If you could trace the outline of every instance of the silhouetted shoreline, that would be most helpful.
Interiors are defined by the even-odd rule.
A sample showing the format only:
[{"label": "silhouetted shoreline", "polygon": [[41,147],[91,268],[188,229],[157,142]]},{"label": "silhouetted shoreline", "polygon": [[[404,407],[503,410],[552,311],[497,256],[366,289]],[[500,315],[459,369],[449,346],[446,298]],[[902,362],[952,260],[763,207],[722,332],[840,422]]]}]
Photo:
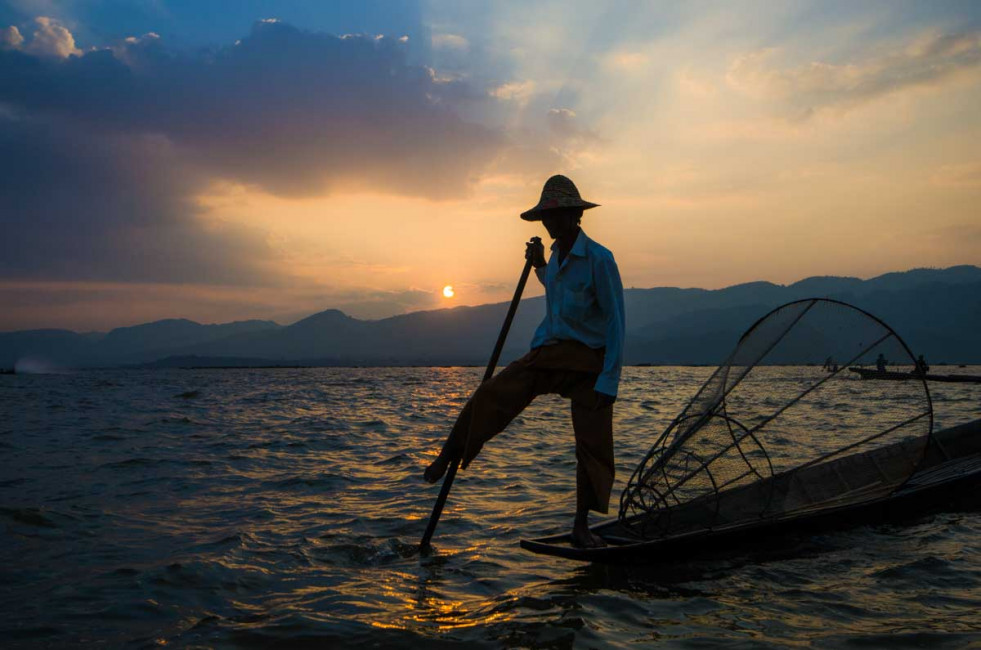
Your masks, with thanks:
[{"label": "silhouetted shoreline", "polygon": [[[169,319],[115,329],[106,333],[83,333],[47,329],[0,333],[0,367],[20,366],[25,360],[62,368],[179,366],[184,367],[266,366],[364,367],[482,366],[486,363],[508,304],[495,304],[415,312],[378,320],[359,320],[332,308],[286,326],[270,321],[241,321],[210,326],[185,319]],[[915,270],[862,281],[854,278],[812,278],[787,286],[757,282],[717,290],[662,288],[625,290],[627,330],[624,352],[625,365],[716,365],[724,359],[744,331],[773,308],[788,301],[820,295],[851,303],[888,322],[916,353],[938,362],[981,363],[981,341],[974,332],[981,315],[981,268],[964,266],[941,270]],[[545,311],[542,297],[523,299],[501,356],[503,364],[524,354]]]}]

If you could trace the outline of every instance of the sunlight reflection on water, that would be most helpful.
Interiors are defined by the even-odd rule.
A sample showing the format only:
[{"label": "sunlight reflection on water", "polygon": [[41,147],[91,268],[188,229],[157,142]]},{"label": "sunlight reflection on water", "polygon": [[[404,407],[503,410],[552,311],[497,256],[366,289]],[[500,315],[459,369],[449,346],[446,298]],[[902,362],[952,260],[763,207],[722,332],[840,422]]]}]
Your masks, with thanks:
[{"label": "sunlight reflection on water", "polygon": [[[755,641],[780,645],[802,639],[875,643],[890,634],[934,634],[955,645],[976,639],[981,591],[981,520],[976,513],[939,515],[909,527],[863,529],[792,541],[729,558],[625,568],[584,566],[522,552],[518,539],[563,531],[571,524],[575,461],[567,403],[556,397],[541,397],[458,478],[437,531],[433,553],[420,556],[417,545],[439,487],[422,483],[421,474],[482,372],[474,367],[207,371],[93,371],[68,375],[0,376],[0,606],[4,643],[22,647],[98,642],[114,646],[311,644],[417,646],[421,638],[501,646],[634,645],[639,642]],[[636,464],[712,368],[626,368],[616,415],[617,497]],[[981,416],[979,386],[932,385],[939,427]],[[844,386],[808,415],[815,429],[832,433],[835,417],[861,417],[863,406]],[[809,369],[776,369],[759,399],[773,398],[777,383]]]}]

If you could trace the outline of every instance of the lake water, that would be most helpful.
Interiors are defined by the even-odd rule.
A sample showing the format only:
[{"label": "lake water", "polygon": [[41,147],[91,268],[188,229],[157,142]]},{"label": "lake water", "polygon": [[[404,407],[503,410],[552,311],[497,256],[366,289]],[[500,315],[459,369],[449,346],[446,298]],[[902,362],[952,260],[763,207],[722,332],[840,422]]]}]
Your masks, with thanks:
[{"label": "lake water", "polygon": [[[665,562],[646,567],[595,567],[532,554],[518,548],[519,539],[563,531],[571,525],[575,463],[567,404],[559,398],[540,398],[457,479],[428,555],[416,549],[438,490],[420,476],[483,371],[469,368],[326,369],[89,371],[70,374],[0,376],[0,645],[7,647],[445,647],[784,647],[791,645],[878,647],[964,647],[981,645],[981,513],[944,513],[901,526],[868,527],[807,538],[782,539],[715,559],[662,558]],[[640,458],[711,372],[710,368],[626,368],[615,417],[617,472],[614,501]],[[981,417],[981,384],[933,384],[936,429]],[[950,371],[981,374],[978,367]]]}]

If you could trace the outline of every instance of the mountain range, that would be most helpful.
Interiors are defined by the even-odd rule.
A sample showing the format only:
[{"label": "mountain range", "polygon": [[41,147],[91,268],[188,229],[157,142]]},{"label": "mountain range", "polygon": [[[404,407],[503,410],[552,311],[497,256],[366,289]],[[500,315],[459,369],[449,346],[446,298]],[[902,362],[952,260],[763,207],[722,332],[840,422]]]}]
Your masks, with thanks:
[{"label": "mountain range", "polygon": [[[501,303],[408,313],[379,320],[358,320],[331,308],[286,326],[270,321],[254,320],[208,325],[184,319],[167,319],[97,334],[48,329],[0,333],[0,368],[65,367],[303,365],[481,365],[486,363],[509,304]],[[931,362],[981,363],[981,267],[958,266],[945,269],[918,269],[887,274],[867,280],[847,277],[811,277],[789,285],[755,282],[715,290],[671,288],[627,289],[624,294],[627,319],[626,364],[717,364],[727,355],[745,329],[773,308],[790,301],[810,297],[831,297],[867,310],[892,326],[916,354],[924,354]],[[501,362],[523,355],[544,312],[543,296],[521,300]]]}]

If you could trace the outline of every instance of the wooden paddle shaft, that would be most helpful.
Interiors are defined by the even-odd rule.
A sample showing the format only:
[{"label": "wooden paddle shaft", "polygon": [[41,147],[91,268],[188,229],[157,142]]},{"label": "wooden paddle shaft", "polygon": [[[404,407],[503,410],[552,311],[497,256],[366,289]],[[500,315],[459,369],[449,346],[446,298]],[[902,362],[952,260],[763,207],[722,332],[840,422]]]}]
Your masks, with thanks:
[{"label": "wooden paddle shaft", "polygon": [[[482,383],[492,377],[501,353],[532,267],[532,260],[529,254],[524,266],[504,322],[482,380]],[[428,547],[441,514],[460,463],[460,459],[454,459],[448,468],[426,529],[421,541],[420,548]],[[533,237],[530,243],[538,243],[542,240],[538,237]]]}]

